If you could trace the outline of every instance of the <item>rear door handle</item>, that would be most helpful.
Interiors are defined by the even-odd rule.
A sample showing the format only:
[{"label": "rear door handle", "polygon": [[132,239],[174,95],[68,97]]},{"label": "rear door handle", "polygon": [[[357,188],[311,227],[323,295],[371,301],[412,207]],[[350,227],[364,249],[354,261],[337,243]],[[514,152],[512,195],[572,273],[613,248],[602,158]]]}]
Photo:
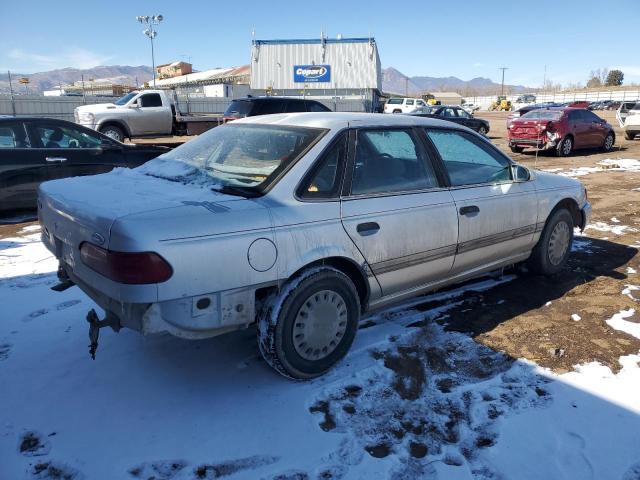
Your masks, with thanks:
[{"label": "rear door handle", "polygon": [[469,205],[471,206],[464,206],[459,209],[460,216],[461,215],[469,215],[477,213],[480,211],[479,207],[474,205]]},{"label": "rear door handle", "polygon": [[45,158],[47,162],[63,162],[67,161],[67,158],[61,157],[47,157]]},{"label": "rear door handle", "polygon": [[378,232],[380,228],[379,224],[375,222],[368,222],[362,223],[357,225],[357,231],[361,236],[365,236],[372,235]]}]

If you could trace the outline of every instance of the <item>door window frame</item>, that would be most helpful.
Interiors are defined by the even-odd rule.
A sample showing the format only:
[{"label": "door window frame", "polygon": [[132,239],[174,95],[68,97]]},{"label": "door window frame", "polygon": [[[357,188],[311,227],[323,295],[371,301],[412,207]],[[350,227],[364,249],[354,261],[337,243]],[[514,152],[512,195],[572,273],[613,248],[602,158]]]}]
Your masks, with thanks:
[{"label": "door window frame", "polygon": [[53,148],[48,148],[41,143],[41,138],[37,133],[35,129],[39,127],[43,128],[60,127],[58,128],[76,129],[90,136],[100,140],[102,144],[89,148],[73,148],[63,147],[55,150],[63,150],[83,151],[96,150],[100,149],[105,142],[105,139],[111,140],[99,133],[76,124],[69,125],[57,120],[47,120],[42,122],[38,121],[27,121],[23,122],[24,127],[30,142],[31,149],[50,150],[54,150]]},{"label": "door window frame", "polygon": [[[421,134],[421,127],[407,126],[396,126],[392,127],[384,126],[372,126],[351,128],[349,132],[349,145],[347,151],[347,160],[344,170],[344,178],[341,199],[348,200],[395,196],[430,192],[446,190],[448,179],[444,177],[439,164],[439,158],[435,158],[433,153],[425,142]],[[409,132],[419,149],[422,156],[421,162],[430,162],[431,166],[436,178],[437,186],[428,188],[382,192],[355,194],[351,193],[355,164],[357,144],[357,134],[364,131],[402,131]],[[426,170],[429,166],[424,164]]]},{"label": "door window frame", "polygon": [[421,128],[424,137],[424,141],[428,143],[433,152],[434,160],[436,158],[446,179],[446,185],[449,190],[454,190],[471,188],[475,188],[481,186],[487,186],[502,185],[518,183],[525,183],[523,182],[516,182],[513,177],[513,168],[509,169],[510,180],[502,182],[487,182],[464,185],[452,185],[446,165],[433,141],[429,138],[428,131],[439,131],[455,133],[462,136],[470,141],[484,151],[493,156],[495,154],[505,160],[510,167],[517,164],[513,160],[498,149],[487,140],[477,136],[474,134],[457,129],[451,128],[434,127],[430,126]]}]

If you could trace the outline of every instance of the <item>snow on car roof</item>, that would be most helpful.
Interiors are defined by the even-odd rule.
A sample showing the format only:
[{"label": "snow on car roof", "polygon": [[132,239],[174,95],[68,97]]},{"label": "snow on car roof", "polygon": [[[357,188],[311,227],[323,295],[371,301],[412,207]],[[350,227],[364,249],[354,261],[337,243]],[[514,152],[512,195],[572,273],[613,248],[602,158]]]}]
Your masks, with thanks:
[{"label": "snow on car roof", "polygon": [[450,128],[460,128],[448,121],[430,118],[424,118],[406,115],[369,113],[325,112],[305,112],[299,113],[278,114],[248,117],[234,121],[233,123],[272,124],[278,125],[299,126],[332,129],[338,129],[353,126],[444,126]]}]

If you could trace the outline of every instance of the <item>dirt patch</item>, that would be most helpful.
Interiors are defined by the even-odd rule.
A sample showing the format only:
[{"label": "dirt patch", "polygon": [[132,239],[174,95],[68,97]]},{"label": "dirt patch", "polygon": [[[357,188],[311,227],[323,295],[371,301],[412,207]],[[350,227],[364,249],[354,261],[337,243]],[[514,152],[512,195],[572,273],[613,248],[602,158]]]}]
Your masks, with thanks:
[{"label": "dirt patch", "polygon": [[38,432],[34,431],[28,431],[23,434],[20,440],[18,449],[21,454],[25,456],[41,456],[46,455],[50,452],[51,446],[48,440]]}]

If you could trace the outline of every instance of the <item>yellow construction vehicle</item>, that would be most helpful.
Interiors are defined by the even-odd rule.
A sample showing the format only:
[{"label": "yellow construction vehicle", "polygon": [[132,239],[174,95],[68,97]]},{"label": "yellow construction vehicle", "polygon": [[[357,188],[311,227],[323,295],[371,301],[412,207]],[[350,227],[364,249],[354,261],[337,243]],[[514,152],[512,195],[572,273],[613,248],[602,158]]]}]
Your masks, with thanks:
[{"label": "yellow construction vehicle", "polygon": [[496,101],[491,104],[489,108],[490,111],[512,111],[512,102],[508,100],[506,96],[498,96]]},{"label": "yellow construction vehicle", "polygon": [[436,99],[434,95],[429,93],[426,93],[421,95],[421,97],[427,104],[432,106],[435,105],[439,105],[442,103]]}]

